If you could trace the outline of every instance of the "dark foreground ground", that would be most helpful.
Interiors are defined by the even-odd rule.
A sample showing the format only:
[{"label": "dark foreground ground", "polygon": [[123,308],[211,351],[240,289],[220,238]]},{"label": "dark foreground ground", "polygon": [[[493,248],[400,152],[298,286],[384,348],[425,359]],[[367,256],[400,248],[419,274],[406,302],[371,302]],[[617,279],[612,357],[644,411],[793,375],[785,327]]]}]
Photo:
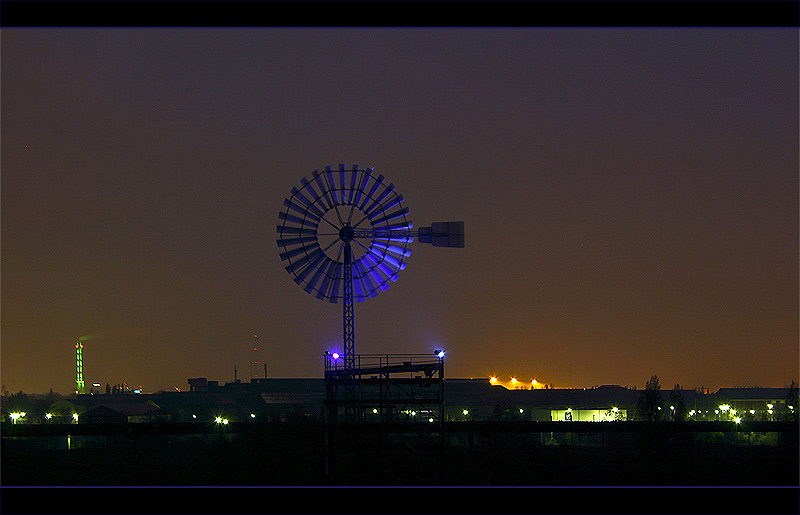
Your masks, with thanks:
[{"label": "dark foreground ground", "polygon": [[800,513],[799,464],[797,433],[739,434],[732,433],[638,434],[476,434],[472,440],[464,435],[452,435],[442,441],[437,434],[328,433],[319,425],[281,424],[254,431],[197,435],[77,436],[3,437],[0,513],[307,513],[496,513]]},{"label": "dark foreground ground", "polygon": [[172,435],[143,435],[135,440],[122,436],[71,436],[68,449],[66,437],[3,438],[1,484],[9,486],[399,486],[799,486],[800,465],[796,433],[789,438],[779,434],[622,434],[595,436],[564,434],[516,434],[476,435],[471,446],[465,437],[449,437],[441,446],[438,434],[403,435],[339,433],[327,438],[323,427],[315,425],[283,424],[238,434]]}]

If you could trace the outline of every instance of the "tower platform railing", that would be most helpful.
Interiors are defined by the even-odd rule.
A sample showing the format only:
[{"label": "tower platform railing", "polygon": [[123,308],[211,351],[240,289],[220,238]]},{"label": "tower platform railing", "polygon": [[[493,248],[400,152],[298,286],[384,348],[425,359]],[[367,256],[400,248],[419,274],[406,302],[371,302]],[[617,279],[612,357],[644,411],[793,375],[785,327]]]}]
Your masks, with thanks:
[{"label": "tower platform railing", "polygon": [[355,368],[345,367],[345,361],[335,354],[325,353],[325,372],[327,420],[332,423],[338,422],[393,421],[407,419],[405,412],[419,410],[430,414],[431,419],[443,421],[444,395],[443,387],[444,371],[444,354],[416,354],[412,353],[396,354],[362,354],[354,356]]}]

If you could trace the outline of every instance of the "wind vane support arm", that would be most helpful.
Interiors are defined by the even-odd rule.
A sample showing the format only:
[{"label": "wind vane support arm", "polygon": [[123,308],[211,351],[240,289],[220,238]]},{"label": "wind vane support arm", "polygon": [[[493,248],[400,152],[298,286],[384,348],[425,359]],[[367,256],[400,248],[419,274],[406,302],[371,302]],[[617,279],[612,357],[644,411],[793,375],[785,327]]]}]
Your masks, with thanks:
[{"label": "wind vane support arm", "polygon": [[390,230],[378,229],[354,230],[354,237],[359,238],[367,238],[380,237],[387,238],[391,237],[398,238],[418,238],[419,243],[428,243],[436,247],[464,248],[465,244],[464,229],[464,221],[452,221],[450,222],[435,222],[429,227],[422,227],[417,230],[400,230],[394,231]]}]

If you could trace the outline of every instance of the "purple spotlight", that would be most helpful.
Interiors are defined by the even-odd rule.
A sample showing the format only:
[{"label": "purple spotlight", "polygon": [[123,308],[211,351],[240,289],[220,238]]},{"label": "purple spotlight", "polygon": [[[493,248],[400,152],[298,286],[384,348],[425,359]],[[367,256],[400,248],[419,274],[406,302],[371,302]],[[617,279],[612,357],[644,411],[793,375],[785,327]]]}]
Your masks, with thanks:
[{"label": "purple spotlight", "polygon": [[339,353],[335,352],[331,354],[333,355],[332,356],[333,360],[336,360],[340,358],[340,357]]},{"label": "purple spotlight", "polygon": [[443,350],[435,350],[434,352],[440,359],[444,357],[445,353],[445,351]]}]

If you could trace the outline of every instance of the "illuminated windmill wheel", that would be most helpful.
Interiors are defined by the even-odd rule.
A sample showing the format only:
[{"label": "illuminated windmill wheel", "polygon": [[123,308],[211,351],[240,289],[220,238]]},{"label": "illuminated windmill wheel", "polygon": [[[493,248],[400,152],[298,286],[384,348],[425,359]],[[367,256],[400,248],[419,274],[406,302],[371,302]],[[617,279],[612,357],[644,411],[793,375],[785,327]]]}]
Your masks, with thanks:
[{"label": "illuminated windmill wheel", "polygon": [[415,237],[434,246],[464,247],[463,222],[442,222],[413,232],[408,208],[401,205],[404,199],[382,175],[376,175],[373,168],[364,170],[355,165],[349,170],[341,164],[335,172],[329,165],[322,171],[314,171],[310,178],[303,178],[299,186],[292,189],[279,216],[277,245],[283,250],[280,255],[294,281],[310,294],[333,303],[343,302],[344,360],[345,368],[354,368],[354,327],[353,304],[378,295],[398,279],[398,272],[406,267],[405,259],[411,255],[409,247]]}]

